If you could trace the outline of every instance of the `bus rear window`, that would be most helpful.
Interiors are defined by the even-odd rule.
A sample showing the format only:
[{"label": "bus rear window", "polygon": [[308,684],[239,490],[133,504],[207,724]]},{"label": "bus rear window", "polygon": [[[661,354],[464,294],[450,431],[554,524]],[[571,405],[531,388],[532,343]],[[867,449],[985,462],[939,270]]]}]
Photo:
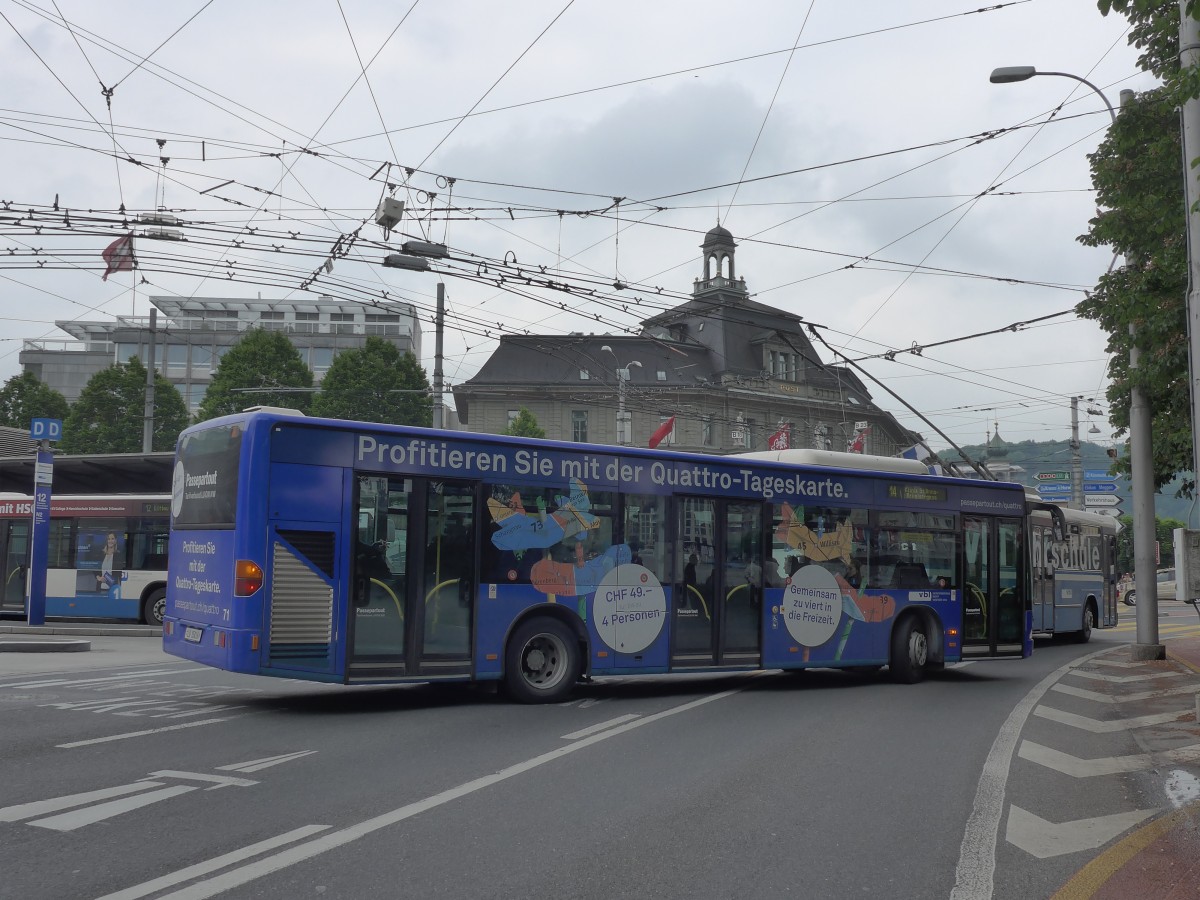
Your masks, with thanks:
[{"label": "bus rear window", "polygon": [[235,522],[242,429],[240,424],[217,426],[185,433],[177,451],[173,477],[171,510],[173,528],[232,528]]}]

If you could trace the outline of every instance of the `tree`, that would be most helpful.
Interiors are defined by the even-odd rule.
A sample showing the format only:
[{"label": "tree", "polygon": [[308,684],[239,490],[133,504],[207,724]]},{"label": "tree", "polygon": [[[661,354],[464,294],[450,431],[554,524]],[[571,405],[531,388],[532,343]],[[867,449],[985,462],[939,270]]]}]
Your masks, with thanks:
[{"label": "tree", "polygon": [[[1142,51],[1138,64],[1163,79],[1163,87],[1140,94],[1135,102],[1125,105],[1097,151],[1089,157],[1100,212],[1091,220],[1089,232],[1078,239],[1087,246],[1109,246],[1125,261],[1103,276],[1092,293],[1076,308],[1079,316],[1096,320],[1108,333],[1111,420],[1120,436],[1128,430],[1131,387],[1140,386],[1154,415],[1153,470],[1156,487],[1161,487],[1179,472],[1192,470],[1192,459],[1186,314],[1187,276],[1186,215],[1177,106],[1189,97],[1200,95],[1200,72],[1181,70],[1178,63],[1179,5],[1165,0],[1098,0],[1101,12],[1120,11],[1131,21],[1130,42]],[[1140,355],[1138,369],[1129,369],[1130,327],[1134,327]],[[1184,481],[1181,491],[1190,494],[1196,480]],[[1128,455],[1118,462],[1118,468],[1129,472]]]},{"label": "tree", "polygon": [[[1187,527],[1185,523],[1176,519],[1155,517],[1155,536],[1159,552],[1159,568],[1173,567],[1175,563],[1173,542],[1175,529]],[[1124,515],[1119,517],[1122,528],[1117,537],[1117,568],[1119,572],[1134,572],[1133,522],[1132,516]]]},{"label": "tree", "polygon": [[517,415],[503,433],[509,435],[536,438],[546,438],[546,431],[539,426],[536,417],[523,405],[519,410]]},{"label": "tree", "polygon": [[61,393],[38,380],[31,372],[26,371],[9,379],[0,390],[0,425],[16,428],[28,429],[33,418],[38,417],[65,420],[69,412],[69,404]]},{"label": "tree", "polygon": [[[73,405],[64,425],[62,448],[66,453],[111,453],[140,452],[143,446],[146,368],[135,356],[125,364],[116,364],[93,375]],[[165,452],[174,448],[178,434],[190,423],[187,407],[178,389],[159,373],[155,374],[155,413],[152,449]]]},{"label": "tree", "polygon": [[287,407],[306,412],[311,404],[311,392],[307,390],[292,391],[287,388],[311,389],[312,374],[296,349],[283,333],[254,328],[248,332],[223,355],[201,404],[197,418],[201,421],[238,412],[249,406],[260,405]]},{"label": "tree", "polygon": [[321,390],[312,402],[311,413],[316,416],[428,427],[432,421],[432,406],[431,389],[424,370],[413,354],[400,352],[395,345],[378,336],[368,336],[363,348],[342,352],[337,356],[321,383]]}]

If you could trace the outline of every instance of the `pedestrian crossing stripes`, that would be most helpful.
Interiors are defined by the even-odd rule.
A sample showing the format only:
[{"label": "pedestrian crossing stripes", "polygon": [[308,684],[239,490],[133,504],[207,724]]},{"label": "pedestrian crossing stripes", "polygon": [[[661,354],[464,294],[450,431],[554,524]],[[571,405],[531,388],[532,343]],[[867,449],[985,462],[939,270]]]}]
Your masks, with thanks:
[{"label": "pedestrian crossing stripes", "polygon": [[[1200,623],[1180,624],[1172,624],[1159,622],[1158,627],[1160,637],[1200,637]],[[1110,628],[1103,629],[1104,632],[1121,633],[1131,633],[1136,632],[1136,622],[1132,619],[1128,621],[1122,621],[1117,625]]]}]

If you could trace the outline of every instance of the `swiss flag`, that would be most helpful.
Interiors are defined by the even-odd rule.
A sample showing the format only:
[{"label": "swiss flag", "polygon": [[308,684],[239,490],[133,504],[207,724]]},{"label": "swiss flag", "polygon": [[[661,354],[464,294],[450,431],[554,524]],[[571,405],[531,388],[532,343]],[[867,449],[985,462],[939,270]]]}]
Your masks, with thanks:
[{"label": "swiss flag", "polygon": [[652,449],[656,448],[664,439],[670,435],[674,427],[675,416],[671,416],[668,420],[663,423],[650,437],[648,447]]},{"label": "swiss flag", "polygon": [[119,271],[127,271],[133,269],[135,263],[133,240],[133,234],[131,233],[112,242],[101,254],[107,266],[101,280],[106,281],[109,275]]}]

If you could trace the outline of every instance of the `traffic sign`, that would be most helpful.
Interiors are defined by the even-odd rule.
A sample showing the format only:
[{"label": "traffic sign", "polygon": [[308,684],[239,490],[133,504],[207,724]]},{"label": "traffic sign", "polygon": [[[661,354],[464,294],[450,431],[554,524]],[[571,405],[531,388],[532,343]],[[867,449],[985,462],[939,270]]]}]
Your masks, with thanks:
[{"label": "traffic sign", "polygon": [[1051,472],[1039,472],[1034,476],[1037,481],[1070,481],[1070,473],[1063,471],[1055,471]]},{"label": "traffic sign", "polygon": [[1094,481],[1112,481],[1117,477],[1113,475],[1106,470],[1092,469],[1084,470],[1084,479]]},{"label": "traffic sign", "polygon": [[1084,498],[1085,507],[1111,507],[1118,506],[1123,499],[1118,496],[1111,494],[1087,494]]},{"label": "traffic sign", "polygon": [[62,431],[62,420],[50,418],[34,418],[31,422],[30,437],[34,440],[42,440],[57,441],[61,439]]},{"label": "traffic sign", "polygon": [[1069,484],[1053,483],[1047,484],[1039,484],[1035,487],[1040,494],[1070,494],[1073,487]]},{"label": "traffic sign", "polygon": [[1104,482],[1100,483],[1085,483],[1083,487],[1084,493],[1108,493],[1117,491],[1117,485],[1112,482]]}]

